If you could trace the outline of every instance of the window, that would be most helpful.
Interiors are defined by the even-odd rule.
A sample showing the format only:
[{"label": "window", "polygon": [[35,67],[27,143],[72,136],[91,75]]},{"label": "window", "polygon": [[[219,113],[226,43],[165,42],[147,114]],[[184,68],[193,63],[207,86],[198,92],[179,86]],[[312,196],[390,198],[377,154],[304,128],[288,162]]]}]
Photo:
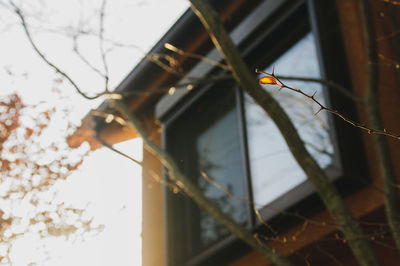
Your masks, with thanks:
[{"label": "window", "polygon": [[[262,227],[255,214],[253,202],[265,220],[283,228],[299,221],[285,217],[283,223],[278,209],[292,209],[299,213],[319,210],[322,206],[301,169],[293,158],[275,125],[261,109],[232,81],[220,81],[188,91],[178,91],[172,96],[167,96],[158,103],[156,112],[163,126],[163,146],[176,159],[184,173],[203,190],[206,196],[211,199],[236,221],[251,230],[258,231]],[[267,72],[275,64],[275,72],[281,75],[299,76],[345,80],[345,65],[340,64],[340,47],[335,47],[337,54],[326,54],[324,46],[340,44],[340,39],[336,34],[321,38],[324,23],[324,14],[320,12],[320,21],[312,11],[315,6],[313,1],[265,1],[230,34],[251,67],[264,67]],[[219,264],[245,250],[231,234],[211,217],[201,211],[189,198],[166,188],[165,194],[168,265],[192,265]],[[354,155],[343,140],[343,134],[356,146],[357,137],[351,130],[342,128],[324,112],[314,116],[318,109],[300,95],[266,86],[288,112],[308,149],[320,165],[337,184],[346,184],[342,192],[347,193],[354,188],[348,177],[355,177],[354,173],[365,174],[357,165],[363,165],[360,160],[349,167],[345,159]],[[349,113],[351,109],[341,97],[318,84],[290,81],[286,83],[310,93],[317,91],[318,99],[327,104],[337,103]],[[216,70],[200,62],[192,71],[195,76]],[[313,207],[304,209],[311,201]],[[229,197],[226,191],[233,194],[235,198]],[[215,56],[216,52],[211,50],[210,55]],[[316,21],[322,22],[315,28]]]},{"label": "window", "polygon": [[[260,209],[269,204],[281,209],[287,208],[294,202],[298,201],[300,196],[294,196],[294,189],[302,190],[299,195],[303,196],[307,191],[311,191],[311,186],[306,181],[306,176],[295,160],[278,129],[261,107],[254,103],[252,99],[246,95],[245,100],[245,115],[247,131],[247,138],[250,170],[253,195],[253,200]],[[288,90],[278,90],[276,86],[264,86],[268,91],[277,99],[289,115],[309,151],[323,169],[329,172],[329,176],[334,178],[340,175],[341,169],[334,143],[334,131],[328,118],[328,114],[324,112],[314,115],[318,111],[318,107],[302,95],[294,93]],[[276,68],[277,73],[282,76],[295,76],[315,78],[320,78],[314,35],[311,33],[307,33],[283,54],[272,63]],[[287,81],[286,84],[296,88],[300,88],[308,94],[316,93],[315,97],[323,104],[327,104],[327,99],[322,86],[318,83],[307,83],[299,81]],[[277,212],[264,207],[264,218],[269,218]],[[284,199],[282,195],[290,195],[290,200]],[[273,67],[269,66],[265,71],[270,73]]]},{"label": "window", "polygon": [[[247,198],[246,184],[243,176],[245,167],[242,161],[243,150],[240,141],[240,119],[235,99],[237,91],[229,87],[222,87],[216,86],[202,95],[181,115],[171,124],[166,132],[166,139],[170,140],[166,144],[166,148],[180,164],[183,170],[203,191],[206,196],[214,201],[223,211],[231,216],[237,223],[245,225],[249,223],[248,207],[246,202],[229,198],[226,193],[201,176],[202,172],[207,174],[216,183],[222,187],[227,189],[236,196],[242,198]],[[175,237],[179,236],[184,244],[179,249],[179,254],[188,259],[193,257],[226,236],[228,232],[225,228],[220,226],[213,218],[203,212],[190,200],[184,196],[168,193],[168,206],[174,206],[169,212],[169,219],[171,223],[169,227],[170,234],[174,235],[172,242],[176,242]],[[183,233],[183,229],[190,234]]]}]

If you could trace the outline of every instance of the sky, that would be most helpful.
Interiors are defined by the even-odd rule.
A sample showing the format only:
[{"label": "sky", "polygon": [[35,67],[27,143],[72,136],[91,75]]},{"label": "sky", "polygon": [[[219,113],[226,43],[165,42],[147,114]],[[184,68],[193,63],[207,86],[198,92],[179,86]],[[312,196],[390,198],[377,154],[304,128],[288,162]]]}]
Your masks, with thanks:
[{"label": "sky", "polygon": [[[106,225],[101,233],[87,236],[84,241],[73,239],[66,241],[64,237],[58,238],[50,238],[42,240],[34,235],[28,235],[16,243],[12,257],[14,265],[27,265],[32,261],[38,261],[38,265],[141,265],[140,253],[141,249],[140,237],[141,229],[141,178],[141,170],[139,166],[124,158],[105,149],[100,149],[87,158],[83,166],[68,178],[66,182],[61,182],[56,185],[59,191],[57,199],[78,208],[86,208],[86,214],[94,218],[93,222],[94,226],[101,224]],[[141,161],[141,139],[136,139],[115,145],[115,147]]]},{"label": "sky", "polygon": [[[77,240],[73,241],[60,238],[53,238],[41,241],[35,235],[27,235],[16,243],[11,254],[13,265],[20,266],[36,261],[38,265],[122,265],[141,265],[141,168],[130,161],[104,148],[94,152],[85,161],[81,168],[64,182],[57,183],[58,199],[78,208],[83,206],[94,218],[93,223],[106,225],[101,233],[89,236],[83,241]],[[42,101],[72,110],[67,119],[77,126],[83,117],[90,109],[95,108],[104,100],[88,101],[79,96],[67,82],[60,82],[59,76],[34,53],[17,21],[17,17],[6,7],[8,1],[0,0],[0,85],[0,97],[15,91],[22,95],[24,103],[35,104]],[[34,39],[47,58],[72,77],[86,93],[94,93],[102,91],[104,87],[104,79],[80,60],[73,52],[72,32],[78,28],[86,32],[95,33],[99,30],[99,12],[102,1],[86,0],[36,0],[34,1],[15,1],[24,11]],[[116,0],[107,1],[104,20],[105,47],[112,49],[107,58],[107,65],[110,72],[110,88],[117,86],[143,56],[173,24],[188,7],[188,1],[184,0],[161,1],[157,0]],[[103,67],[99,51],[98,37],[91,34],[78,36],[78,46],[84,57],[99,69]],[[116,147],[141,160],[142,143],[140,139],[119,143]],[[66,121],[60,118],[52,126],[62,128]]]}]

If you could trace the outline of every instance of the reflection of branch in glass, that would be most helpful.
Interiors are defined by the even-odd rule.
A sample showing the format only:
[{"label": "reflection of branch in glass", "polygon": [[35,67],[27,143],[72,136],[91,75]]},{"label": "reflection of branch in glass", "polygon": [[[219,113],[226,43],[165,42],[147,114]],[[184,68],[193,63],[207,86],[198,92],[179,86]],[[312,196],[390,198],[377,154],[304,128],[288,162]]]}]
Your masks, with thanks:
[{"label": "reflection of branch in glass", "polygon": [[[291,236],[280,235],[263,219],[261,214],[258,209],[259,207],[253,202],[246,198],[240,198],[233,194],[229,188],[226,188],[217,183],[214,179],[210,178],[204,171],[199,172],[203,178],[203,179],[223,192],[230,198],[240,201],[243,201],[252,205],[255,208],[253,209],[258,220],[271,231],[274,235],[273,237],[257,236],[261,238],[266,241],[277,241],[282,243],[286,243],[290,241],[300,241],[299,236],[304,233],[309,224],[326,227],[324,226],[328,226],[336,229],[336,225],[331,223],[315,221],[312,219],[307,218],[296,213],[291,213],[272,206],[273,205],[267,205],[266,207],[270,208],[281,214],[296,217],[304,221],[302,226],[295,232]],[[387,233],[387,229],[380,228],[379,230],[375,230],[371,232],[368,232],[363,235],[358,237],[368,239],[375,242],[379,238],[383,238],[381,235]],[[389,226],[385,223],[377,223],[361,222],[359,223],[368,226],[373,226],[385,227]],[[330,239],[327,238],[322,240],[346,241],[349,240],[336,234],[335,237]],[[389,246],[392,248],[395,246]]]},{"label": "reflection of branch in glass", "polygon": [[333,159],[334,154],[326,149],[326,148],[321,149],[321,148],[315,145],[311,142],[306,142],[305,144],[316,152],[319,153],[326,155]]},{"label": "reflection of branch in glass", "polygon": [[[306,101],[300,94],[294,94],[287,90],[276,90],[266,87],[265,89],[272,94],[275,99],[279,102],[289,115],[307,148],[322,168],[332,163],[333,146],[331,135],[331,129],[328,124],[328,115],[324,113],[314,118],[315,111],[311,101]],[[272,121],[252,99],[246,95],[245,99],[246,103],[246,115],[248,130],[249,134],[254,134],[250,140],[250,146],[254,142],[256,146],[252,146],[251,161],[254,162],[266,157],[280,153],[286,153],[290,158],[290,152],[288,147],[283,144],[281,148],[277,148],[265,150],[257,148],[259,145],[254,140],[254,136],[261,137],[264,144],[270,147],[277,147],[276,141],[269,142],[264,140],[271,138],[279,138],[279,132],[271,130],[276,127],[272,124]],[[314,87],[314,89],[321,90],[321,86]],[[287,167],[283,170],[287,175],[288,169]],[[262,169],[262,163],[259,168],[253,165],[257,169]],[[306,145],[311,142],[314,145]],[[280,177],[282,172],[277,173]],[[266,159],[264,163],[268,163]],[[300,171],[297,175],[301,175]],[[257,174],[257,171],[252,172]]]},{"label": "reflection of branch in glass", "polygon": [[193,198],[200,208],[206,211],[238,237],[244,241],[251,247],[265,256],[265,257],[279,265],[291,265],[289,261],[279,253],[272,253],[272,249],[267,246],[261,246],[253,236],[252,234],[247,231],[244,227],[234,222],[229,216],[225,214],[216,206],[202,194],[198,187],[193,184],[187,176],[183,175],[178,166],[172,157],[148,138],[145,130],[141,126],[140,122],[122,101],[116,101],[116,107],[127,117],[128,125],[134,128],[139,133],[143,140],[145,146],[147,150],[159,158],[161,162],[165,165],[171,178],[189,197]]},{"label": "reflection of branch in glass", "polygon": [[259,222],[266,226],[270,231],[277,235],[277,232],[263,219],[261,214],[258,209],[259,207],[253,202],[246,198],[241,198],[231,193],[229,187],[225,188],[226,187],[223,187],[208,176],[206,172],[202,171],[200,173],[204,180],[205,180],[212,185],[221,191],[224,192],[227,197],[239,201],[245,202],[251,204],[256,215],[259,220]]},{"label": "reflection of branch in glass", "polygon": [[[231,191],[241,194],[243,193],[242,178],[236,173],[240,173],[241,164],[239,155],[237,156],[239,147],[236,142],[236,136],[235,132],[236,124],[236,112],[231,107],[230,101],[224,102],[232,97],[225,97],[218,105],[212,104],[213,105],[206,104],[198,107],[198,115],[205,118],[208,126],[200,131],[200,135],[196,137],[196,142],[194,151],[197,164],[195,172],[202,171],[206,171]],[[244,224],[247,220],[246,207],[243,202],[233,201],[224,193],[208,183],[202,178],[194,174],[197,178],[196,181],[206,197],[213,201],[225,213],[232,217],[234,221],[240,224]],[[206,245],[226,235],[227,231],[218,224],[216,220],[201,212],[201,218],[199,221],[201,229],[199,233],[201,239],[204,245]]]},{"label": "reflection of branch in glass", "polygon": [[[270,237],[266,236],[261,236],[257,234],[253,236],[259,241],[262,239],[264,241],[275,241],[283,243],[299,241],[300,241],[299,236],[306,231],[309,224],[320,226],[327,226],[337,229],[336,225],[331,223],[315,221],[311,219],[307,218],[296,213],[291,213],[269,205],[265,206],[281,214],[296,217],[304,221],[302,226],[295,232],[291,236],[285,235],[280,235],[264,220],[255,203],[246,198],[240,198],[230,192],[229,188],[225,188],[216,182],[212,179],[202,170],[201,176],[208,182],[217,188],[222,191],[230,198],[248,203],[252,206],[256,216],[260,223],[262,224],[272,232],[274,236]],[[357,240],[359,238],[368,239],[375,242],[378,237],[382,236],[384,232],[381,230],[370,232],[365,234],[357,236]],[[335,233],[335,237],[330,239],[328,238],[322,240],[327,240],[340,241],[346,243],[349,239],[346,238]],[[387,226],[387,224],[360,222],[360,224],[380,226]],[[263,241],[258,243],[263,244]]]}]

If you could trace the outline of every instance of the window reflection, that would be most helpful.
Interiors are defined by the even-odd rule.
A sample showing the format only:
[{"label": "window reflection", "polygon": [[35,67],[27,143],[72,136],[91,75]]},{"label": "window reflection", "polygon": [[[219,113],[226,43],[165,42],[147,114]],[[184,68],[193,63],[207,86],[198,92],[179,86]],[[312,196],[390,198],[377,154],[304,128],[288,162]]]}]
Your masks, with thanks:
[{"label": "window reflection", "polygon": [[[260,208],[272,202],[306,180],[306,176],[293,157],[279,131],[273,122],[258,105],[254,103],[250,97],[245,96],[245,105],[251,175],[254,201]],[[306,146],[308,150],[317,161],[321,167],[325,168],[334,162],[334,150],[331,138],[331,130],[329,126],[326,112],[321,112],[315,115],[318,110],[317,106],[300,94],[284,89],[278,91],[278,86],[263,86],[273,95],[288,113]],[[282,76],[295,76],[320,78],[315,45],[313,36],[310,32],[273,63],[275,67],[275,74]],[[287,85],[300,89],[309,94],[316,92],[317,101],[326,104],[321,85],[316,83],[308,83],[297,81],[284,81]],[[272,66],[264,71],[272,72]]]},{"label": "window reflection", "polygon": [[[228,194],[233,195],[238,198],[246,198],[245,194],[244,165],[242,159],[243,152],[240,143],[240,133],[238,113],[235,94],[232,84],[226,85],[228,86],[212,88],[200,98],[177,119],[172,123],[167,132],[168,144],[167,148],[179,163],[181,168],[203,191],[205,196],[215,202],[221,209],[225,213],[238,223],[245,225],[248,219],[246,201],[233,198]],[[170,213],[174,212],[175,223],[179,223],[177,230],[180,238],[184,239],[186,252],[188,258],[199,253],[228,234],[228,230],[222,226],[213,218],[202,211],[187,197],[178,205],[174,205]],[[177,195],[171,195],[171,200],[178,200]],[[182,232],[181,228],[186,228]]]},{"label": "window reflection", "polygon": [[[239,223],[244,223],[246,220],[246,209],[245,202],[229,198],[227,193],[222,189],[225,189],[236,197],[244,198],[243,182],[242,175],[242,164],[241,160],[236,109],[232,109],[206,130],[197,138],[197,152],[199,156],[199,168],[210,177],[215,184],[204,178],[199,177],[199,186],[203,190],[206,197],[214,200],[224,213],[229,213],[234,220]],[[226,229],[222,227],[210,216],[203,214],[200,221],[201,229],[201,240],[204,246],[215,241],[222,235],[227,233]]]}]

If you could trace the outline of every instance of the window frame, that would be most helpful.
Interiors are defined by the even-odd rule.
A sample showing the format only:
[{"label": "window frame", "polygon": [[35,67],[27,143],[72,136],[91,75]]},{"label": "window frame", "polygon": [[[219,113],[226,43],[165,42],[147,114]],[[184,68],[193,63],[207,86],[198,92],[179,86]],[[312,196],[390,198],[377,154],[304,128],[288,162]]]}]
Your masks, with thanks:
[{"label": "window frame", "polygon": [[[313,0],[291,1],[280,0],[276,1],[264,1],[230,34],[238,46],[250,67],[261,67],[261,61],[266,65],[274,60],[299,40],[301,36],[310,31],[314,34],[320,69],[322,79],[326,79],[338,82],[344,86],[350,88],[347,66],[343,49],[334,1],[319,1]],[[339,154],[343,175],[334,181],[342,195],[346,195],[367,184],[369,179],[364,165],[365,159],[357,150],[363,154],[363,150],[359,132],[336,118],[332,118],[330,123],[335,132],[335,149]],[[203,95],[218,84],[208,84],[187,94],[185,90],[176,91],[175,95],[166,97],[157,107],[157,118],[162,121],[162,142],[165,149],[167,127]],[[231,234],[188,261],[183,265],[203,265],[215,263],[225,263],[248,251],[248,247]],[[270,55],[263,57],[258,56],[262,50],[260,44],[268,39],[273,40],[277,31],[281,31],[285,24],[301,14],[300,10],[305,8],[309,15],[304,19],[309,26],[309,30],[285,30],[291,33],[281,40],[286,45],[275,45]],[[244,152],[242,158],[245,165],[244,177],[247,185],[246,189],[249,200],[252,200],[250,165],[248,151],[243,92],[236,87],[236,100],[240,119],[239,123],[242,128],[240,144]],[[324,206],[315,191],[287,209],[303,216],[310,216],[323,210]],[[355,116],[354,104],[336,91],[326,89],[331,104],[351,116]],[[175,258],[171,258],[171,244],[168,238],[168,228],[173,222],[170,218],[168,210],[168,191],[167,187],[164,191],[164,206],[166,221],[166,231],[167,265],[180,265]],[[265,218],[271,218],[268,222],[273,226],[279,225],[280,229],[284,230],[300,222],[298,218],[279,215],[272,216],[267,214]],[[249,216],[249,223],[246,227],[254,232],[261,232],[267,235],[271,233],[256,220],[253,211]],[[221,71],[200,62],[192,71],[197,76],[211,72],[216,73]],[[217,60],[221,60],[215,49],[207,56]],[[349,163],[350,159],[358,158],[357,162]],[[354,177],[361,178],[362,182],[353,180]],[[260,14],[267,14],[262,18]],[[178,255],[172,253],[172,257]],[[335,53],[331,52],[334,47]],[[350,142],[353,147],[349,146]],[[309,206],[313,206],[310,210]]]},{"label": "window frame", "polygon": [[[174,232],[181,230],[181,225],[173,220],[173,214],[169,212],[171,209],[180,208],[181,204],[195,204],[193,203],[185,203],[191,201],[185,195],[177,194],[173,194],[169,188],[164,188],[164,207],[166,220],[165,223],[165,228],[168,228],[167,235],[174,234]],[[167,131],[170,126],[196,102],[220,84],[216,84],[209,84],[193,93],[188,101],[182,104],[176,112],[167,121],[163,121],[162,130],[163,148],[167,150],[167,145],[165,140],[167,136]],[[240,139],[239,143],[241,152],[241,161],[244,162],[246,154],[245,145],[247,145],[244,138],[242,109],[239,100],[241,96],[241,93],[237,85],[232,85],[235,84],[231,81],[229,85],[225,84],[223,85],[233,90],[235,103],[234,102],[238,119],[238,134],[240,135]],[[229,234],[211,245],[212,248],[205,249],[188,261],[185,265],[196,265],[208,258],[215,252],[222,249],[238,240],[235,236]],[[168,265],[181,265],[180,258],[176,258],[176,251],[183,248],[169,248],[172,246],[176,246],[175,239],[172,242],[167,236],[166,240],[167,252],[169,256],[175,258],[168,258]],[[243,180],[245,197],[251,199],[251,189],[248,182],[251,179],[248,175],[248,168],[245,164],[243,168]],[[254,225],[254,219],[253,211],[248,203],[246,203],[246,211],[248,220],[245,226],[248,230],[252,230]],[[170,204],[174,204],[174,208],[169,209]],[[165,169],[164,170],[164,179],[167,175]],[[190,163],[185,166],[190,168]],[[188,156],[185,153],[185,158]],[[220,94],[225,95],[225,93]]]}]

